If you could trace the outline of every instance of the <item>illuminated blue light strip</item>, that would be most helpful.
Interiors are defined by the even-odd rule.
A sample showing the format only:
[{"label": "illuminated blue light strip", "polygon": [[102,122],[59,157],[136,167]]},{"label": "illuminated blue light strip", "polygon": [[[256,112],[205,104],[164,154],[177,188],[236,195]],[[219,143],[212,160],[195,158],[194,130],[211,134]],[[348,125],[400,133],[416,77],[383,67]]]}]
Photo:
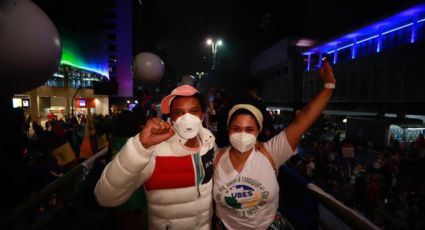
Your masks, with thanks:
[{"label": "illuminated blue light strip", "polygon": [[304,55],[306,55],[304,56],[310,55],[315,53],[313,52],[305,52],[301,54]]},{"label": "illuminated blue light strip", "polygon": [[[350,32],[350,34],[362,37],[369,37],[358,42],[353,45],[359,44],[379,36],[372,36],[378,34],[377,28],[382,27],[383,24],[388,31],[381,31],[383,36],[384,35],[412,25],[414,21],[416,23],[421,23],[425,22],[425,16],[424,18],[425,10],[425,2],[418,5],[400,12],[383,20],[377,22],[368,26],[362,28],[358,30]],[[329,44],[332,44],[334,42],[340,42],[348,44],[350,38],[354,37],[345,35],[332,41],[330,41],[323,45],[315,47],[308,51],[316,53],[325,50],[329,50]],[[417,40],[417,30],[414,36],[413,41]],[[401,27],[393,28],[397,25],[402,25]],[[420,16],[423,18],[414,18]]]},{"label": "illuminated blue light strip", "polygon": [[414,43],[415,42],[416,32],[416,30],[412,30],[411,41],[409,42]]},{"label": "illuminated blue light strip", "polygon": [[[321,58],[321,54],[333,54],[333,60],[338,58],[334,56],[341,50],[346,49],[351,47],[351,58],[353,59],[357,58],[357,54],[358,44],[377,38],[375,49],[378,53],[384,49],[383,44],[385,37],[382,36],[400,30],[402,30],[411,26],[411,31],[409,31],[410,39],[409,38],[410,43],[415,43],[418,39],[418,27],[417,23],[421,23],[425,22],[425,4],[423,3],[412,8],[405,10],[385,19],[355,31],[350,32],[349,34],[328,42],[320,46],[315,47],[304,53],[306,55],[317,54],[319,53]],[[310,69],[322,66],[322,60],[320,58],[317,65],[310,63]],[[338,48],[332,46],[336,43],[345,44],[345,45]],[[362,37],[362,40],[356,40]],[[375,47],[375,40],[373,44]],[[381,28],[380,30],[376,28]]]},{"label": "illuminated blue light strip", "polygon": [[63,61],[62,60],[61,64],[69,65],[69,66],[79,69],[81,69],[92,72],[102,75],[108,78],[108,73],[106,72],[101,71],[85,67],[81,66],[74,65],[74,64],[69,62]]},{"label": "illuminated blue light strip", "polygon": [[378,37],[377,46],[376,51],[378,54],[381,50],[382,42],[382,34],[380,33]]},{"label": "illuminated blue light strip", "polygon": [[354,59],[355,59],[356,55],[357,45],[357,40],[355,37],[353,40],[352,53],[351,58]]},{"label": "illuminated blue light strip", "polygon": [[357,42],[355,43],[358,44],[359,44],[372,39],[379,37],[379,35],[375,35],[370,37]]},{"label": "illuminated blue light strip", "polygon": [[320,51],[319,58],[319,67],[323,66],[322,65],[322,57],[323,53],[321,52]]},{"label": "illuminated blue light strip", "polygon": [[338,55],[338,52],[336,46],[335,49],[336,50],[333,57],[333,64],[336,64]]},{"label": "illuminated blue light strip", "polygon": [[309,71],[310,70],[311,60],[311,54],[309,54],[308,57],[307,70]]},{"label": "illuminated blue light strip", "polygon": [[[353,48],[355,44],[359,44],[375,38],[378,38],[377,46],[376,51],[378,54],[381,50],[382,42],[382,35],[384,35],[410,26],[414,25],[414,23],[411,23],[404,25],[390,30],[382,33],[382,34],[375,35],[353,43],[347,45],[327,52],[327,54],[330,54],[335,53],[334,56],[333,61],[334,65],[337,61],[337,51],[353,46]],[[415,39],[415,30],[413,27],[412,32],[411,44],[412,43],[414,43]],[[355,49],[353,49],[352,52],[352,59],[354,59],[356,55]],[[425,17],[424,19],[418,20],[417,22],[425,21]],[[319,61],[319,66],[321,66],[321,58]]]},{"label": "illuminated blue light strip", "polygon": [[417,22],[415,19],[414,22],[412,26],[411,38],[410,42],[413,43],[414,43],[416,39],[416,34],[417,28],[416,24],[417,26]]},{"label": "illuminated blue light strip", "polygon": [[346,48],[350,47],[354,45],[352,42],[351,44],[341,47],[337,49],[339,51]]},{"label": "illuminated blue light strip", "polygon": [[413,25],[413,23],[409,23],[409,24],[404,25],[393,29],[382,33],[382,35],[383,35],[396,31],[412,25]]}]

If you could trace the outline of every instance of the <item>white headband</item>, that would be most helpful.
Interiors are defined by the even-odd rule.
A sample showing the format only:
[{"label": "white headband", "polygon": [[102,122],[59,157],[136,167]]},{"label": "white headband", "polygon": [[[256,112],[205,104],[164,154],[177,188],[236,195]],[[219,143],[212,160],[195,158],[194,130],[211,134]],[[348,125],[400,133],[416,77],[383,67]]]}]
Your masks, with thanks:
[{"label": "white headband", "polygon": [[260,130],[258,131],[261,131],[263,126],[263,116],[260,110],[254,106],[249,104],[238,104],[234,106],[233,106],[231,110],[228,113],[227,126],[229,126],[230,118],[232,117],[233,113],[240,109],[245,109],[252,113],[256,119],[260,127]]}]

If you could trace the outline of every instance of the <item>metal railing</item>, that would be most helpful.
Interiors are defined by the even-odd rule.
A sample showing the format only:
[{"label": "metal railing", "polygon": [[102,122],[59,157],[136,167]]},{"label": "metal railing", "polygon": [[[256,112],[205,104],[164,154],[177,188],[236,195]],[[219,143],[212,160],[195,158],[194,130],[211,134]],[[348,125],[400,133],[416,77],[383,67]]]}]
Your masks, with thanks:
[{"label": "metal railing", "polygon": [[12,210],[4,216],[0,218],[0,229],[40,229],[45,224],[54,218],[56,214],[66,208],[72,203],[73,195],[78,192],[78,191],[85,179],[93,164],[95,159],[106,154],[108,149],[104,148],[88,159],[78,165],[60,178],[54,181]]},{"label": "metal railing", "polygon": [[[295,214],[296,215],[304,215],[304,220],[319,226],[323,229],[335,229],[342,230],[355,229],[376,230],[380,228],[361,214],[348,207],[314,184],[308,181],[294,170],[287,166],[283,166],[280,170],[279,179],[280,186],[290,190],[290,200],[300,200],[294,203],[301,205],[301,207],[296,207],[288,205],[283,201],[281,204],[284,214],[286,209],[290,216],[293,209],[303,209],[302,211]],[[288,220],[295,225],[300,223],[299,219],[295,220],[293,219],[294,215],[288,217]],[[305,214],[312,209],[316,210],[307,214]],[[284,201],[285,197],[281,197]]]},{"label": "metal railing", "polygon": [[[95,159],[107,153],[106,147],[93,156],[77,166],[60,178],[47,186],[4,216],[0,218],[0,229],[42,229],[59,214],[71,206],[75,198],[74,194],[77,193],[91,169]],[[312,217],[322,229],[366,229],[375,230],[380,228],[360,214],[340,202],[320,188],[304,179],[303,177],[288,167],[284,166],[283,172],[286,182],[299,191],[304,191],[315,199],[317,203],[316,207],[318,211],[318,215]],[[289,223],[294,224],[290,218],[285,218]],[[305,199],[305,195],[301,195],[300,199]],[[289,194],[295,196],[300,194]],[[290,230],[293,226],[288,226]],[[40,209],[44,209],[43,213]]]},{"label": "metal railing", "polygon": [[[307,188],[316,198],[320,204],[330,211],[330,212],[341,220],[352,229],[373,230],[381,229],[373,223],[362,215],[361,214],[346,206],[342,203],[329,194],[324,191],[320,188],[312,183],[307,184]],[[324,211],[320,211],[324,207],[319,207],[319,213],[324,213]],[[322,222],[327,222],[322,219],[321,217]]]}]

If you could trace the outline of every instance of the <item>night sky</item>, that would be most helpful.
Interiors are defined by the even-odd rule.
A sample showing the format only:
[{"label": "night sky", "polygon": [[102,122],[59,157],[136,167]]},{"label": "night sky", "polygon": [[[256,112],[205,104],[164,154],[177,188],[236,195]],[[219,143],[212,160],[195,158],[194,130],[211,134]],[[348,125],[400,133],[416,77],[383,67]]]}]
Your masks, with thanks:
[{"label": "night sky", "polygon": [[[197,71],[206,71],[211,64],[211,47],[207,46],[205,42],[208,37],[219,38],[223,40],[224,46],[219,48],[217,59],[219,63],[217,70],[221,75],[233,75],[244,76],[249,74],[249,60],[260,52],[287,36],[314,38],[319,41],[332,38],[405,9],[423,1],[411,0],[378,0],[320,1],[314,0],[278,1],[267,0],[259,1],[236,1],[226,0],[204,1],[187,1],[145,0],[141,5],[135,0],[135,20],[134,53],[149,51],[156,53],[163,58],[168,72],[178,76],[186,74],[192,74]],[[71,30],[88,33],[99,25],[99,6],[105,3],[101,0],[86,0],[60,1],[34,0],[48,14],[57,25]],[[64,2],[66,7],[60,7]]]}]

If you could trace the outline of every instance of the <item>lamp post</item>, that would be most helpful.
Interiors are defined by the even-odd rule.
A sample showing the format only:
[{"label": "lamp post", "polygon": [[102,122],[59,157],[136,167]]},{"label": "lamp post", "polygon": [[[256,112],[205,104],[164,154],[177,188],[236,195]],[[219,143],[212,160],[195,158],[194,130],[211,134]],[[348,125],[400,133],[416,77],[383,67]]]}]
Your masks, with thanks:
[{"label": "lamp post", "polygon": [[203,76],[207,74],[208,73],[202,72],[197,72],[195,73],[198,78],[198,79],[202,79]]},{"label": "lamp post", "polygon": [[213,57],[213,62],[212,69],[216,68],[215,67],[216,61],[216,57],[218,49],[219,48],[217,47],[222,45],[222,41],[221,40],[215,41],[211,40],[213,39],[208,39],[207,41],[207,45],[211,45]]}]

